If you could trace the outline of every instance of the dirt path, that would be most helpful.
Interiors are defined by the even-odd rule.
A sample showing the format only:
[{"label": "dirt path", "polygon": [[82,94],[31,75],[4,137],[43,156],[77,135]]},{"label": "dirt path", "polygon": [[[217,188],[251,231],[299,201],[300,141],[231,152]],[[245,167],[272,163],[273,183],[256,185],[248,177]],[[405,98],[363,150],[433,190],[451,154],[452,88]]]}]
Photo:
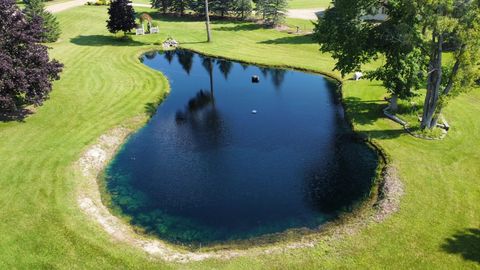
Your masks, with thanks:
[{"label": "dirt path", "polygon": [[87,0],[73,0],[71,1],[70,1],[62,3],[54,4],[46,7],[46,10],[52,13],[56,13],[59,12],[75,7],[84,5],[89,1]]}]

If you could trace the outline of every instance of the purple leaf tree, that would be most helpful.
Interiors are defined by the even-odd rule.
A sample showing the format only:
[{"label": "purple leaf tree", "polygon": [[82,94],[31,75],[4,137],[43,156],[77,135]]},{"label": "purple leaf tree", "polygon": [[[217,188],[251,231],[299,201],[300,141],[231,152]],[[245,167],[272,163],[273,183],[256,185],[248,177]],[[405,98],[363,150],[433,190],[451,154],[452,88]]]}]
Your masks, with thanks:
[{"label": "purple leaf tree", "polygon": [[50,60],[48,54],[47,47],[39,43],[43,30],[41,17],[35,17],[28,21],[13,0],[0,0],[0,112],[16,112],[28,105],[40,106],[48,98],[52,88],[52,80],[59,80],[59,74],[63,68],[62,64],[55,60]]}]

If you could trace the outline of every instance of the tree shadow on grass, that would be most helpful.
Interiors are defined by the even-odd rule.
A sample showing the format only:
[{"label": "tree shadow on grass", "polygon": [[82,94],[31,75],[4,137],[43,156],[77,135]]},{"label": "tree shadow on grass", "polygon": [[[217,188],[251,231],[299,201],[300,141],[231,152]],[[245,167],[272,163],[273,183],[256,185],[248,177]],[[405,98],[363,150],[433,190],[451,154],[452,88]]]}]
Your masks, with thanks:
[{"label": "tree shadow on grass", "polygon": [[480,229],[470,228],[460,231],[459,231],[449,238],[447,238],[441,248],[448,253],[454,254],[458,254],[462,256],[464,260],[472,261],[480,264]]},{"label": "tree shadow on grass", "polygon": [[25,109],[20,109],[14,112],[4,112],[0,111],[0,122],[10,122],[14,121],[21,122],[25,122],[25,118],[29,117],[28,116],[33,114],[33,111],[23,108]]},{"label": "tree shadow on grass", "polygon": [[113,36],[97,35],[89,35],[87,36],[81,35],[71,39],[71,43],[82,46],[141,46],[145,45],[145,43],[133,40],[130,38],[117,38]]},{"label": "tree shadow on grass", "polygon": [[[384,118],[383,109],[387,106],[384,100],[362,100],[358,98],[354,97],[348,97],[343,99],[347,109],[347,116],[349,120],[355,125],[371,125],[375,123],[379,118]],[[398,137],[406,132],[400,125],[398,129],[378,130],[363,131],[359,132],[362,136],[373,139],[390,139]]]},{"label": "tree shadow on grass", "polygon": [[295,45],[302,44],[312,44],[316,43],[314,40],[312,35],[291,35],[291,36],[279,38],[277,39],[268,40],[259,42],[259,43],[264,44],[297,44]]},{"label": "tree shadow on grass", "polygon": [[252,31],[256,30],[261,29],[264,27],[261,25],[250,23],[240,23],[233,26],[225,26],[217,27],[213,28],[213,30],[220,31],[232,31],[236,32],[241,31]]},{"label": "tree shadow on grass", "polygon": [[362,100],[356,97],[347,97],[343,99],[346,106],[348,116],[350,120],[353,124],[366,125],[372,124],[378,120],[379,118],[383,117],[383,109],[387,106],[384,100]]}]

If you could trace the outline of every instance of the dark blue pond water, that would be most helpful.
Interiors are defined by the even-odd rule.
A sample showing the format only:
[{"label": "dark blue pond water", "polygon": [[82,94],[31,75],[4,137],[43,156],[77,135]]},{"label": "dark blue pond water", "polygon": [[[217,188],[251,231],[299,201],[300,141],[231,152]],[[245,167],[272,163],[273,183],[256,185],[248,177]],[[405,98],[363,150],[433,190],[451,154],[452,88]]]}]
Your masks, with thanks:
[{"label": "dark blue pond water", "polygon": [[[169,78],[172,90],[147,125],[131,137],[108,167],[106,173],[106,185],[114,207],[130,217],[132,223],[169,241],[187,243],[208,243],[236,239],[242,239],[299,227],[316,228],[367,195],[370,189],[377,165],[377,155],[365,144],[355,139],[343,118],[343,112],[335,97],[336,84],[322,76],[295,71],[257,67],[218,59],[207,58],[191,52],[179,50],[175,52],[147,54],[143,60],[144,64],[163,73]],[[258,75],[261,82],[254,84],[251,80],[252,75]]]}]

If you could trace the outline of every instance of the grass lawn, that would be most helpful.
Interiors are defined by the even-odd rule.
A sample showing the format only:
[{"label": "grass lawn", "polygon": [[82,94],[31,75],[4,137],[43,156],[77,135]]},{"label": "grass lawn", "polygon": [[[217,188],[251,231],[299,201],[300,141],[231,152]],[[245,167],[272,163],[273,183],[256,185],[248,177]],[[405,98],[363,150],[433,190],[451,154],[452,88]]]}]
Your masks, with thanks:
[{"label": "grass lawn", "polygon": [[[20,268],[25,269],[51,268],[74,269],[110,269],[114,268],[165,269],[176,267],[202,269],[222,268],[235,269],[330,269],[334,268],[385,269],[480,269],[479,235],[473,236],[466,230],[480,228],[480,122],[477,117],[480,113],[480,91],[476,90],[454,100],[444,112],[452,128],[447,138],[440,142],[419,140],[407,135],[395,124],[381,116],[385,91],[377,82],[345,81],[344,93],[348,113],[358,131],[377,141],[388,153],[401,174],[406,190],[401,202],[401,210],[383,223],[372,224],[356,233],[342,237],[335,236],[327,237],[314,248],[294,250],[281,254],[238,258],[226,261],[213,260],[180,265],[151,260],[143,253],[122,243],[116,243],[96,224],[88,219],[77,207],[75,193],[80,184],[74,176],[72,165],[86,148],[97,140],[100,135],[134,117],[145,114],[145,105],[158,99],[168,88],[167,81],[161,74],[142,65],[137,58],[141,53],[155,47],[153,43],[172,36],[189,48],[215,55],[272,65],[287,65],[327,72],[332,69],[332,59],[318,52],[318,46],[308,38],[262,29],[252,24],[222,22],[213,24],[213,44],[204,43],[204,23],[167,19],[159,22],[161,35],[135,37],[132,42],[126,43],[115,40],[105,29],[106,8],[84,6],[57,14],[63,33],[60,41],[52,45],[51,55],[66,64],[61,80],[56,82],[50,99],[24,122],[0,122],[0,236],[0,269]],[[458,236],[456,241],[447,242],[452,236]]]},{"label": "grass lawn", "polygon": [[329,0],[290,0],[288,1],[289,5],[289,8],[294,9],[302,9],[321,8],[327,8],[330,4],[333,1]]}]

